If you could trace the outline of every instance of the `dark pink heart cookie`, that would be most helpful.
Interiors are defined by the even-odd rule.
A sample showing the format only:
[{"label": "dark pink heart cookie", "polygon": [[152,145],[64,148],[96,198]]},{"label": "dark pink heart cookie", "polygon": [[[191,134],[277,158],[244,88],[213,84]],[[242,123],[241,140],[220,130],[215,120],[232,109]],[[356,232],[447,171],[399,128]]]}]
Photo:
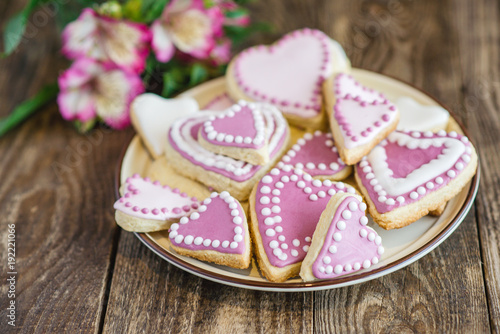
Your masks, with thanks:
[{"label": "dark pink heart cookie", "polygon": [[259,232],[262,239],[262,244],[271,266],[282,267],[302,261],[307,253],[313,233],[320,216],[331,196],[339,192],[355,193],[355,189],[340,182],[336,183],[328,180],[323,181],[313,180],[311,176],[299,169],[293,169],[286,164],[282,169],[275,168],[262,178],[257,187],[255,198],[255,210],[257,218]]},{"label": "dark pink heart cookie", "polygon": [[[326,176],[333,177],[348,168],[341,159],[335,146],[333,140],[331,133],[325,133],[317,131],[313,134],[307,133],[294,144],[288,152],[282,158],[282,163],[291,165],[298,169],[302,169],[312,176]],[[283,165],[278,164],[278,168]]]}]

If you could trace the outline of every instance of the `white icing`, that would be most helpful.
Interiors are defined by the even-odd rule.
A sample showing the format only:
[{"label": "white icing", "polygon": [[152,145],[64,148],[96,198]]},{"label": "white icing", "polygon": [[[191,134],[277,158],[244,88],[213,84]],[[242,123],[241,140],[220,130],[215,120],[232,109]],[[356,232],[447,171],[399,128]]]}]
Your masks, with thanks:
[{"label": "white icing", "polygon": [[[170,133],[173,140],[180,150],[202,165],[227,171],[232,173],[237,176],[248,174],[254,165],[222,155],[216,154],[205,149],[199,145],[198,141],[191,136],[191,128],[197,124],[206,120],[211,116],[217,116],[221,112],[212,112],[206,111],[187,118],[183,118],[176,121],[172,124]],[[277,147],[283,137],[286,133],[288,126],[280,111],[274,107],[263,103],[259,106],[266,120],[266,133],[271,136],[268,145],[269,152],[273,152]]]},{"label": "white icing", "polygon": [[[404,178],[399,178],[387,177],[388,165],[386,161],[387,157],[384,147],[379,145],[372,150],[367,157],[372,167],[375,178],[382,186],[387,193],[392,196],[397,196],[412,191],[422,184],[426,183],[431,175],[438,175],[444,173],[454,166],[455,162],[460,158],[465,151],[465,145],[460,141],[445,137],[440,138],[431,138],[419,139],[419,145],[436,144],[440,146],[445,144],[448,150],[441,155],[411,172]],[[414,140],[410,135],[398,132],[394,132],[389,135],[388,140],[403,145],[409,141]]]},{"label": "white icing", "polygon": [[397,129],[402,130],[406,130],[429,131],[435,129],[445,129],[449,120],[449,112],[445,109],[439,106],[433,106],[423,105],[419,103],[412,98],[408,97],[401,97],[395,102],[400,112],[400,118]]},{"label": "white icing", "polygon": [[165,143],[169,128],[174,121],[179,118],[184,117],[199,111],[198,103],[192,98],[186,97],[171,99],[165,99],[155,94],[147,93],[137,96],[132,103],[131,110],[139,124],[133,124],[141,128],[136,130],[143,136],[143,140],[149,143],[156,156],[160,156],[164,153]]}]

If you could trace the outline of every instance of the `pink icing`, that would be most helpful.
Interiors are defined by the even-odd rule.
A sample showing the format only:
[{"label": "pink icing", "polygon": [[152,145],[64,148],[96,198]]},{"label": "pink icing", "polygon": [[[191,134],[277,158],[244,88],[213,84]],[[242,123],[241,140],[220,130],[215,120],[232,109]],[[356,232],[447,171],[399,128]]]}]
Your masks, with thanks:
[{"label": "pink icing", "polygon": [[381,245],[381,239],[375,231],[366,225],[368,220],[365,214],[366,205],[353,196],[348,196],[338,207],[330,224],[328,231],[323,239],[324,243],[316,259],[312,265],[312,272],[315,277],[321,279],[331,278],[371,267],[373,265],[377,264],[384,249]]},{"label": "pink icing", "polygon": [[377,135],[388,127],[397,116],[396,108],[386,99],[382,104],[376,101],[369,103],[363,101],[359,102],[350,97],[337,98],[332,115],[339,125],[344,142],[345,147],[349,148],[353,148],[367,143],[374,139]]},{"label": "pink icing", "polygon": [[262,147],[266,144],[265,139],[265,124],[263,116],[257,105],[252,103],[248,105],[245,101],[241,101],[217,116],[211,116],[208,120],[204,122],[202,130],[200,132],[203,138],[208,142],[214,145],[223,146],[228,146],[242,148],[258,149]]},{"label": "pink icing", "polygon": [[392,133],[380,144],[371,151],[356,167],[356,171],[379,213],[384,213],[403,206],[416,202],[428,194],[446,186],[452,179],[458,177],[471,161],[472,147],[467,137],[460,135],[455,132],[446,133],[442,130],[436,134],[429,132],[420,132],[416,131],[408,132],[396,131]]},{"label": "pink icing", "polygon": [[344,163],[339,156],[337,148],[335,147],[331,133],[324,133],[317,130],[314,134],[306,133],[303,138],[299,139],[296,144],[292,146],[291,150],[282,158],[282,163],[292,165],[296,168],[302,169],[309,174],[313,176],[324,175],[334,175],[344,170],[346,167]]},{"label": "pink icing", "polygon": [[235,101],[230,98],[227,93],[222,93],[224,94],[219,95],[214,98],[206,105],[202,108],[205,110],[221,111],[226,109],[232,106],[235,102]]},{"label": "pink icing", "polygon": [[198,202],[196,198],[189,198],[186,193],[181,193],[178,188],[172,189],[168,186],[163,186],[157,181],[153,182],[148,178],[141,178],[139,174],[135,174],[131,177],[127,178],[125,185],[125,194],[114,204],[114,208],[126,214],[139,218],[157,220],[177,219],[192,211],[193,209],[198,207]]},{"label": "pink icing", "polygon": [[225,191],[219,194],[213,192],[211,197],[204,200],[197,212],[192,213],[189,217],[184,217],[177,223],[172,224],[169,233],[169,237],[172,243],[177,246],[196,251],[203,250],[214,250],[222,253],[237,254],[243,254],[246,250],[245,240],[246,234],[246,217],[240,203]]},{"label": "pink icing", "polygon": [[[180,155],[194,164],[207,170],[212,171],[238,182],[242,182],[248,180],[262,167],[253,165],[221,155],[215,154],[201,147],[198,142],[198,136],[199,130],[203,123],[208,120],[211,115],[218,115],[218,113],[208,112],[197,114],[186,118],[180,119],[173,123],[169,130],[169,143]],[[279,111],[275,108],[263,109],[263,113],[266,118],[266,131],[270,134],[268,140],[271,160],[278,153],[285,142],[289,130],[286,122]]]},{"label": "pink icing", "polygon": [[337,182],[313,180],[311,176],[299,169],[292,170],[287,164],[283,169],[274,168],[265,176],[261,179],[257,187],[255,202],[255,207],[262,243],[270,263],[274,266],[283,267],[303,260],[309,247],[313,233],[321,215],[331,197],[338,192],[355,192],[353,188],[341,182]]},{"label": "pink icing", "polygon": [[330,76],[332,72],[332,65],[331,56],[333,51],[330,38],[320,31],[308,29],[301,29],[288,34],[271,46],[260,45],[247,49],[236,56],[234,63],[234,74],[237,85],[247,95],[257,101],[267,102],[276,106],[286,114],[294,114],[304,117],[315,117],[321,110],[321,86],[326,77]]}]

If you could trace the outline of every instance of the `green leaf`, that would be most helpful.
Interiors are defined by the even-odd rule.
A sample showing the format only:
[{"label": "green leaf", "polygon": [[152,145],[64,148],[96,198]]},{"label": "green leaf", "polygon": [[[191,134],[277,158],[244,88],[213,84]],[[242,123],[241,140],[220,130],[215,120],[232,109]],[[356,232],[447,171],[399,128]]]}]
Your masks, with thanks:
[{"label": "green leaf", "polygon": [[12,111],[10,115],[0,120],[0,136],[1,136],[21,123],[47,103],[51,101],[56,97],[59,90],[57,84],[52,84],[45,86],[33,97],[23,102],[19,105]]},{"label": "green leaf", "polygon": [[179,85],[178,84],[171,73],[168,72],[164,74],[163,79],[163,85],[162,96],[167,98],[174,94],[177,89],[179,89]]},{"label": "green leaf", "polygon": [[204,81],[208,78],[208,73],[205,67],[198,63],[196,63],[191,67],[189,86],[194,86]]},{"label": "green leaf", "polygon": [[242,16],[248,15],[248,10],[247,10],[243,8],[237,8],[237,9],[230,11],[226,12],[225,15],[228,18],[235,19],[233,18],[238,18]]},{"label": "green leaf", "polygon": [[4,44],[4,52],[0,54],[3,57],[10,55],[17,47],[21,41],[28,21],[29,15],[41,4],[49,0],[30,0],[30,1],[23,10],[12,17],[6,24],[3,36]]},{"label": "green leaf", "polygon": [[153,2],[153,3],[143,14],[144,20],[143,18],[143,22],[148,23],[149,23],[155,20],[160,17],[166,5],[168,4],[169,0],[157,0]]}]

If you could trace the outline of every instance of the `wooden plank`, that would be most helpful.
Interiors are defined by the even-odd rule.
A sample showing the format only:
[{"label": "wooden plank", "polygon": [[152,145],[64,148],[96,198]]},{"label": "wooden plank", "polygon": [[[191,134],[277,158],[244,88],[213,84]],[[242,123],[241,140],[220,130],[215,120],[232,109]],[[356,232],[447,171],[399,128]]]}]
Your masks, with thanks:
[{"label": "wooden plank", "polygon": [[312,293],[275,293],[254,291],[230,287],[199,278],[175,267],[162,260],[145,247],[133,234],[123,232],[120,239],[105,321],[103,329],[105,333],[131,333],[144,332],[149,333],[160,332],[183,333],[191,332],[198,333],[229,333],[246,332],[279,333],[289,332],[296,333],[312,332]]},{"label": "wooden plank", "polygon": [[[480,261],[480,253],[473,209],[468,217],[449,239],[428,255],[414,264],[390,275],[367,283],[343,289],[315,293],[315,329],[319,331],[344,332],[489,332],[489,320]],[[460,60],[458,56],[458,36],[452,25],[448,10],[440,3],[429,1],[401,2],[357,2],[338,11],[335,3],[329,2],[323,13],[341,13],[338,18],[332,17],[331,22],[339,21],[345,23],[344,27],[334,24],[330,25],[330,34],[333,30],[345,32],[340,38],[350,55],[353,65],[377,71],[403,79],[425,89],[454,108],[461,101]],[[466,120],[465,110],[458,109],[460,118]]]},{"label": "wooden plank", "polygon": [[[0,139],[0,202],[1,222],[0,239],[6,242],[1,246],[7,247],[7,224],[16,224],[16,329],[7,325],[7,306],[11,299],[7,298],[7,284],[0,284],[0,332],[4,333],[10,330],[27,332],[48,333],[98,332],[109,274],[111,257],[117,230],[114,223],[112,206],[114,199],[113,180],[114,168],[124,140],[131,133],[97,130],[87,136],[78,134],[71,124],[63,121],[57,110],[56,104],[52,103],[19,128]],[[0,98],[2,102],[0,116],[6,116],[16,104],[34,94],[45,83],[56,81],[58,71],[68,65],[60,56],[59,34],[52,23],[38,26],[36,33],[16,54],[0,62]],[[0,5],[0,23],[21,9],[24,1],[9,1]],[[0,268],[4,280],[7,270],[7,248],[0,250]]]},{"label": "wooden plank", "polygon": [[493,332],[500,333],[500,228],[500,218],[500,174],[498,148],[500,140],[500,120],[499,116],[500,102],[500,78],[499,59],[500,51],[499,44],[500,36],[498,23],[500,20],[498,3],[491,1],[477,1],[472,4],[464,1],[456,4],[453,13],[453,19],[461,37],[459,45],[459,49],[462,60],[464,101],[463,108],[467,111],[469,116],[467,120],[468,126],[479,148],[478,152],[481,163],[481,186],[476,200],[477,214],[481,245],[483,267],[488,301],[491,325]]}]

